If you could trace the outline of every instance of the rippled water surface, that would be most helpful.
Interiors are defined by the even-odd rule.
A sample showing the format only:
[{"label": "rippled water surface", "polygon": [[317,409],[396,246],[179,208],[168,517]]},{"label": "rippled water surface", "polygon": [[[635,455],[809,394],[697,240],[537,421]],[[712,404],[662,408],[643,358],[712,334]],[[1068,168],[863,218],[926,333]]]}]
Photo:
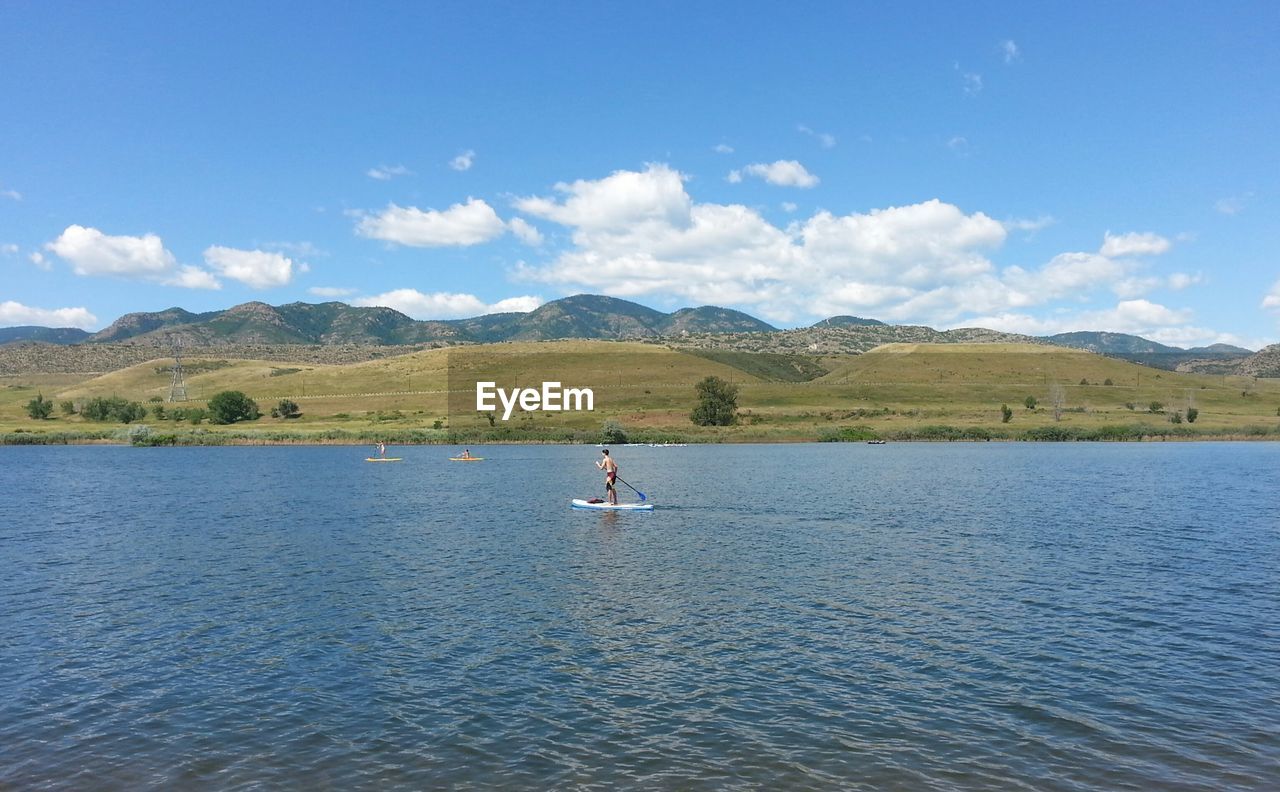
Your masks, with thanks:
[{"label": "rippled water surface", "polygon": [[622,475],[659,506],[653,513],[607,514],[569,510],[568,499],[599,493],[594,447],[484,447],[485,463],[449,464],[445,448],[394,448],[402,464],[364,464],[365,448],[0,448],[0,788],[615,789],[1263,789],[1280,787],[1280,445],[1157,443],[1116,445],[942,444],[617,448]]}]

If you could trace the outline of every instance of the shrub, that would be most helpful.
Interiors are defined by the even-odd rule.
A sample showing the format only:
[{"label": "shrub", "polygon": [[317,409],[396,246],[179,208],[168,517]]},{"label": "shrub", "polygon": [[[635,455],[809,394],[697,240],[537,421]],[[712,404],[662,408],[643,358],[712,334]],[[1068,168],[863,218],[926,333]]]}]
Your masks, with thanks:
[{"label": "shrub", "polygon": [[1114,384],[1113,380],[1110,378],[1106,378],[1104,381],[1104,386],[1113,386]]},{"label": "shrub", "polygon": [[627,441],[627,435],[624,428],[620,422],[611,419],[603,421],[601,436],[603,443],[612,445],[625,444]]},{"label": "shrub", "polygon": [[1002,404],[1001,407],[1002,423],[1009,423],[1013,415],[1013,410],[1006,404]]},{"label": "shrub", "polygon": [[1198,416],[1198,409],[1194,407],[1187,408],[1186,417],[1187,423],[1193,423],[1197,420]]},{"label": "shrub", "polygon": [[1152,401],[1149,405],[1149,412],[1154,413],[1159,413],[1163,411],[1164,406],[1161,402],[1157,401]]},{"label": "shrub", "polygon": [[272,411],[272,416],[286,419],[290,419],[299,417],[301,413],[298,405],[294,401],[287,399],[282,399]]},{"label": "shrub", "polygon": [[244,420],[256,420],[260,415],[258,405],[243,392],[230,390],[217,393],[208,401],[208,409],[212,423],[229,424]]},{"label": "shrub", "polygon": [[1169,422],[1176,424],[1181,424],[1183,421],[1182,415],[1180,411],[1176,411],[1169,415]]},{"label": "shrub", "polygon": [[76,408],[74,402],[70,400],[61,402],[60,407],[63,415],[68,416],[76,414]]},{"label": "shrub", "polygon": [[1026,409],[1031,410],[1035,410],[1037,403],[1037,399],[1032,396],[1027,396],[1024,402]]},{"label": "shrub", "polygon": [[1087,378],[1082,378],[1079,383],[1081,386],[1085,386],[1089,385]]},{"label": "shrub", "polygon": [[146,416],[147,410],[140,402],[130,401],[118,396],[110,397],[96,397],[88,401],[81,409],[81,415],[87,419],[95,421],[108,422],[130,423],[141,419]]},{"label": "shrub", "polygon": [[53,404],[52,400],[45,399],[42,394],[38,393],[37,397],[28,402],[26,406],[26,410],[31,419],[42,420],[49,418],[53,410]]},{"label": "shrub", "polygon": [[825,429],[819,436],[820,442],[861,442],[878,439],[878,435],[872,428],[865,426],[846,427],[835,429]]},{"label": "shrub", "polygon": [[1135,404],[1132,402],[1126,402],[1124,406],[1129,410],[1131,411],[1135,410]]}]

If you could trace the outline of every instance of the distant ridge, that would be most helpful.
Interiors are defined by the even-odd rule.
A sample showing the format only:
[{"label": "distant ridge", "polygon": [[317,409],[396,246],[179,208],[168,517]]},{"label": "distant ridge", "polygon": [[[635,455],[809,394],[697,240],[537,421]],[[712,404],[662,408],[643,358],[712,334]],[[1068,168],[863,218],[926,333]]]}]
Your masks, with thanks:
[{"label": "distant ridge", "polygon": [[[1125,333],[1071,332],[1040,338],[976,328],[941,331],[922,326],[890,325],[878,320],[846,315],[831,316],[806,328],[782,330],[741,311],[708,305],[666,313],[631,301],[608,296],[582,294],[551,301],[529,312],[508,312],[454,320],[419,321],[389,307],[352,306],[341,302],[309,303],[297,302],[276,306],[254,301],[219,311],[195,313],[180,308],[125,314],[103,330],[91,335],[73,328],[14,327],[0,329],[0,344],[21,341],[64,345],[113,344],[165,347],[176,337],[189,347],[212,348],[223,346],[400,346],[570,339],[605,340],[658,340],[678,346],[748,352],[819,354],[856,354],[886,343],[980,343],[1003,342],[1049,344],[1088,351],[1161,368],[1230,372],[1255,353],[1226,343],[1186,350]],[[1271,371],[1266,358],[1258,370]]]},{"label": "distant ridge", "polygon": [[90,336],[89,332],[76,328],[51,328],[39,326],[17,326],[15,327],[0,328],[0,345],[8,343],[23,342],[35,342],[65,345],[79,343]]}]

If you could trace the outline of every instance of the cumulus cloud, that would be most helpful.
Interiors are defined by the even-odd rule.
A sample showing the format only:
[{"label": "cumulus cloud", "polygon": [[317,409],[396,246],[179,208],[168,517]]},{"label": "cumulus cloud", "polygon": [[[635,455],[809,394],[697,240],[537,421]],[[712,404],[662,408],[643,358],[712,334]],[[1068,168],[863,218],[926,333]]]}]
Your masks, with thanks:
[{"label": "cumulus cloud", "polygon": [[393,166],[388,166],[384,165],[372,168],[366,171],[366,175],[370,178],[382,181],[388,181],[394,178],[402,176],[412,175],[413,172],[403,165],[398,164]]},{"label": "cumulus cloud", "polygon": [[71,225],[56,239],[44,247],[71,264],[74,272],[80,275],[160,276],[172,270],[176,267],[176,259],[163,245],[161,238],[153,233],[140,236],[109,236],[94,228]]},{"label": "cumulus cloud", "polygon": [[467,150],[457,155],[450,161],[449,165],[453,170],[461,172],[469,170],[473,164],[475,156],[475,151],[471,150]]},{"label": "cumulus cloud", "polygon": [[542,235],[536,227],[521,218],[514,218],[508,222],[508,227],[515,236],[525,244],[534,247],[541,245],[543,241]]},{"label": "cumulus cloud", "polygon": [[1006,39],[1000,42],[999,46],[1003,59],[1006,64],[1011,64],[1021,59],[1021,52],[1015,41]]},{"label": "cumulus cloud", "polygon": [[528,312],[543,304],[542,298],[535,296],[522,296],[509,298],[490,304],[471,294],[442,292],[424,293],[412,288],[403,288],[372,296],[359,298],[352,301],[352,305],[387,307],[392,308],[418,320],[463,318],[492,313],[515,312]]},{"label": "cumulus cloud", "polygon": [[734,153],[734,149],[730,146],[721,142],[712,148],[713,152],[721,154],[729,154]]},{"label": "cumulus cloud", "polygon": [[84,307],[75,307],[48,309],[28,306],[15,301],[0,302],[0,326],[13,326],[32,325],[54,327],[76,327],[87,330],[95,327],[99,323],[96,317]]},{"label": "cumulus cloud", "polygon": [[470,246],[489,241],[505,233],[507,226],[484,200],[469,198],[465,204],[455,204],[444,210],[422,210],[415,207],[402,207],[392,204],[378,214],[357,213],[356,233],[361,236],[414,247]]},{"label": "cumulus cloud", "polygon": [[[219,246],[211,246],[203,252],[205,263],[212,269],[226,277],[257,288],[267,288],[286,285],[292,281],[295,267],[293,260],[279,253],[256,250],[242,250]],[[306,265],[298,265],[300,270]]]},{"label": "cumulus cloud", "polygon": [[7,243],[5,244],[0,244],[0,255],[11,256],[16,255],[19,251],[19,245],[11,243]]},{"label": "cumulus cloud", "polygon": [[358,290],[353,288],[331,287],[312,287],[308,289],[308,293],[314,296],[329,298],[336,298],[349,296],[355,294]]},{"label": "cumulus cloud", "polygon": [[221,285],[211,273],[191,265],[183,265],[175,273],[159,281],[163,284],[185,288],[217,290],[221,289]]},{"label": "cumulus cloud", "polygon": [[1153,233],[1131,233],[1114,235],[1107,231],[1104,236],[1104,242],[1099,252],[1102,256],[1113,257],[1144,255],[1157,255],[1166,252],[1171,246],[1170,240]]},{"label": "cumulus cloud", "polygon": [[42,270],[48,271],[52,269],[52,265],[40,251],[33,251],[29,254],[28,258],[34,266]]},{"label": "cumulus cloud", "polygon": [[733,183],[738,183],[746,176],[754,176],[776,186],[788,186],[802,188],[811,188],[819,184],[819,178],[811,173],[800,163],[794,160],[780,160],[773,163],[754,163],[729,173],[728,180]]},{"label": "cumulus cloud", "polygon": [[1014,218],[1004,221],[1003,224],[1006,229],[1012,231],[1019,231],[1031,235],[1056,223],[1056,219],[1051,216],[1046,215],[1042,215],[1036,218]]},{"label": "cumulus cloud", "polygon": [[1280,279],[1271,288],[1271,289],[1264,297],[1261,306],[1264,309],[1280,312]]}]

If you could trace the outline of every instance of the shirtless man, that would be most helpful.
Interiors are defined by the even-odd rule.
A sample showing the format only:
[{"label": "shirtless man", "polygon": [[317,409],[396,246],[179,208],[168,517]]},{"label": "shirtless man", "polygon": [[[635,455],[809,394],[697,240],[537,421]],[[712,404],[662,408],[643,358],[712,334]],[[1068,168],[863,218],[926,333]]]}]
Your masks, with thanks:
[{"label": "shirtless man", "polygon": [[617,479],[618,465],[609,455],[609,449],[602,449],[603,458],[597,462],[597,467],[605,472],[605,477],[606,497],[609,503],[616,505],[617,503],[616,483]]}]

